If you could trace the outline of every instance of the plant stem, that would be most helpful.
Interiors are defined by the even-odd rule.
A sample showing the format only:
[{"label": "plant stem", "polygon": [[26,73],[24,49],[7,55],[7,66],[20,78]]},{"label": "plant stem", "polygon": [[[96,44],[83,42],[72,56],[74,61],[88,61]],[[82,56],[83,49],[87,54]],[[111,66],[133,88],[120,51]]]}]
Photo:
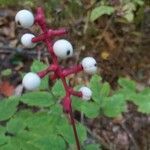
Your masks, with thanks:
[{"label": "plant stem", "polygon": [[71,89],[67,84],[65,76],[82,71],[83,69],[81,65],[78,65],[68,69],[63,70],[60,66],[59,66],[57,57],[54,53],[53,48],[52,38],[53,40],[54,36],[59,36],[63,35],[67,33],[67,30],[63,29],[55,30],[47,29],[45,15],[44,17],[44,12],[41,7],[37,8],[37,13],[35,21],[41,28],[41,30],[44,32],[40,35],[32,39],[32,42],[37,42],[41,41],[45,42],[45,43],[52,58],[52,65],[48,68],[47,69],[40,72],[38,74],[41,78],[45,76],[50,71],[54,71],[54,76],[52,76],[53,79],[57,78],[61,79],[62,82],[65,90],[66,91],[66,95],[64,99],[63,100],[63,107],[66,112],[69,113],[71,122],[72,125],[75,138],[77,147],[77,150],[80,150],[80,145],[78,136],[77,132],[73,115],[72,109],[70,96],[73,95],[80,97],[82,96],[82,93],[80,92],[76,92],[72,90],[69,89]]},{"label": "plant stem", "polygon": [[71,107],[71,111],[69,112],[71,121],[74,134],[76,142],[77,148],[77,150],[80,150],[80,145],[79,138],[78,137],[76,128],[74,119],[72,109],[72,105]]}]

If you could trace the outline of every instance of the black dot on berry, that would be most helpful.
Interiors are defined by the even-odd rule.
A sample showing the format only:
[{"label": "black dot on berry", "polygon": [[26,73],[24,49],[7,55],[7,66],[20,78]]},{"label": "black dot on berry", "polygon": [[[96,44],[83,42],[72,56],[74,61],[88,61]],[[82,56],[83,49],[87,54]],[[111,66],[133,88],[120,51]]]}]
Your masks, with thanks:
[{"label": "black dot on berry", "polygon": [[97,64],[94,64],[94,66],[97,66]]},{"label": "black dot on berry", "polygon": [[21,25],[19,21],[16,22],[18,23],[16,24]]},{"label": "black dot on berry", "polygon": [[70,55],[70,50],[67,50],[67,53],[65,54]]}]

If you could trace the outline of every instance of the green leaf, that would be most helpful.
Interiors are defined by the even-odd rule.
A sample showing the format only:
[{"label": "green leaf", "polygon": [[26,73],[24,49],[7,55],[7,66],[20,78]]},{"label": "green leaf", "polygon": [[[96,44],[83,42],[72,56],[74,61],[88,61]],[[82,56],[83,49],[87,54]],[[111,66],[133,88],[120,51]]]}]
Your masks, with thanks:
[{"label": "green leaf", "polygon": [[55,106],[54,104],[52,108],[51,106],[50,114],[55,115],[53,116],[57,115],[60,116],[61,114],[61,117],[63,113],[64,114],[63,110],[61,105],[57,103]]},{"label": "green leaf", "polygon": [[86,150],[101,150],[100,145],[96,144],[90,144],[86,146],[85,149]]},{"label": "green leaf", "polygon": [[129,11],[128,13],[127,11],[123,17],[129,22],[133,22],[134,18],[134,13]]},{"label": "green leaf", "polygon": [[132,99],[132,103],[133,101],[138,107],[138,111],[143,113],[150,114],[150,93],[146,94],[142,94],[141,93],[133,95]]},{"label": "green leaf", "polygon": [[20,99],[22,102],[31,106],[45,107],[52,106],[50,105],[54,104],[54,98],[50,93],[46,92],[28,92],[30,93],[23,94],[21,98]]},{"label": "green leaf", "polygon": [[101,77],[97,75],[96,75],[92,76],[92,77],[90,81],[90,87],[92,91],[92,97],[94,101],[99,102],[101,97],[100,92],[102,86],[101,85],[100,80],[101,82]]},{"label": "green leaf", "polygon": [[101,97],[105,97],[109,95],[110,91],[110,85],[106,82],[104,83],[103,83],[101,88],[100,91],[100,95]]},{"label": "green leaf", "polygon": [[[37,60],[35,60],[32,65],[31,67],[31,71],[36,73],[43,70],[47,68],[48,66],[41,62]],[[49,84],[48,86],[49,81],[48,83],[49,79],[49,78],[50,77],[46,76],[41,80],[40,89],[48,89],[48,88]]]},{"label": "green leaf", "polygon": [[126,110],[126,104],[124,98],[125,97],[121,94],[116,94],[118,95],[114,95],[110,97],[105,98],[105,100],[103,102],[103,111],[106,116],[111,117],[118,117],[116,116],[122,115],[120,114]]},{"label": "green leaf", "polygon": [[19,102],[17,98],[13,97],[12,98],[6,99],[0,101],[0,121],[3,121],[8,119],[12,116],[13,116],[16,111],[17,111],[17,107],[18,103]]},{"label": "green leaf", "polygon": [[33,72],[37,72],[42,71],[42,70],[47,68],[48,66],[43,63],[42,62],[38,60],[34,60],[34,61],[31,67],[31,71]]},{"label": "green leaf", "polygon": [[143,91],[139,92],[144,95],[148,95],[150,92],[150,88],[148,87],[146,87]]},{"label": "green leaf", "polygon": [[[71,145],[75,145],[75,139],[72,127],[72,125],[68,123],[67,119],[66,121],[63,122],[65,123],[61,123],[63,124],[57,127],[58,129],[58,134],[63,136],[64,139]],[[85,127],[81,124],[76,122],[76,127],[79,139],[81,144],[86,140],[87,136],[87,132]]]},{"label": "green leaf", "polygon": [[139,5],[143,5],[144,4],[144,0],[133,0],[135,4],[136,3]]},{"label": "green leaf", "polygon": [[19,150],[17,149],[14,147],[12,146],[14,145],[9,144],[5,144],[2,146],[0,146],[0,149],[3,150]]},{"label": "green leaf", "polygon": [[6,144],[9,139],[10,138],[5,136],[6,129],[7,128],[0,125],[0,149],[2,144],[3,145]]},{"label": "green leaf", "polygon": [[95,118],[100,115],[100,106],[93,102],[88,102],[90,103],[86,102],[88,103],[83,103],[85,104],[81,106],[81,112],[83,112],[87,117],[91,118]]},{"label": "green leaf", "polygon": [[26,122],[26,125],[32,133],[35,133],[33,134],[39,137],[40,136],[45,136],[56,133],[57,126],[61,126],[64,121],[62,120],[65,120],[65,116],[62,114],[57,114],[54,112],[53,114],[53,111],[49,111],[51,112],[42,112],[34,113],[34,115],[33,116],[28,118],[25,122]]},{"label": "green leaf", "polygon": [[103,15],[110,15],[116,10],[112,7],[110,6],[100,6],[95,8],[94,8],[91,13],[90,20],[93,21],[94,21]]},{"label": "green leaf", "polygon": [[133,96],[136,92],[136,83],[132,80],[130,80],[125,78],[121,78],[118,80],[118,84],[123,88],[121,88],[117,91],[116,92],[116,93],[121,94],[124,96],[125,100],[130,100],[132,98],[132,94]]},{"label": "green leaf", "polygon": [[0,148],[1,146],[2,145],[7,144],[7,143],[9,139],[9,137],[4,136],[6,135],[1,135],[0,133]]},{"label": "green leaf", "polygon": [[65,91],[62,83],[61,80],[57,80],[53,87],[52,88],[52,93],[56,96],[61,97],[65,96]]},{"label": "green leaf", "polygon": [[4,127],[0,125],[0,134],[4,134],[6,130],[6,127]]},{"label": "green leaf", "polygon": [[8,139],[6,144],[4,144],[1,146],[0,147],[1,150],[21,150],[19,149],[26,150],[41,150],[39,149],[32,144],[31,145],[31,141],[35,138],[36,138],[31,132],[20,130],[17,134],[11,137],[7,137],[9,136],[6,137],[10,139]]},{"label": "green leaf", "polygon": [[26,121],[26,119],[32,117],[33,116],[33,112],[32,114],[31,110],[25,109],[27,110],[22,110],[17,112],[14,117],[15,117],[19,119],[23,119],[22,120]]},{"label": "green leaf", "polygon": [[129,2],[127,3],[122,7],[124,8],[122,8],[125,13],[130,12],[132,12],[136,10],[136,7],[134,3],[133,2]]},{"label": "green leaf", "polygon": [[1,74],[3,76],[8,76],[12,74],[12,70],[10,69],[6,69],[2,71]]},{"label": "green leaf", "polygon": [[30,132],[26,131],[20,131],[17,135],[11,138],[10,142],[9,142],[13,149],[14,148],[17,150],[23,149],[24,150],[41,150],[33,144],[32,145],[32,140],[36,138],[36,136]]},{"label": "green leaf", "polygon": [[16,134],[25,128],[24,120],[23,120],[19,118],[12,118],[7,124],[7,130],[9,133]]},{"label": "green leaf", "polygon": [[136,85],[134,81],[132,80],[127,79],[123,78],[119,78],[118,82],[121,87],[129,91],[135,91],[136,89]]},{"label": "green leaf", "polygon": [[73,96],[72,103],[74,109],[79,111],[83,113],[88,117],[90,118],[94,118],[98,116],[100,113],[100,106],[98,105],[94,102],[90,102],[84,101],[81,99],[74,97]]},{"label": "green leaf", "polygon": [[120,94],[124,96],[124,100],[129,101],[127,100],[131,100],[132,96],[136,93],[134,91],[130,91],[127,89],[121,89],[119,90],[114,93],[119,94]]},{"label": "green leaf", "polygon": [[51,150],[49,149],[54,150],[65,150],[67,149],[66,146],[65,142],[62,138],[61,136],[57,136],[55,133],[54,135],[52,135],[41,137],[37,139],[33,139],[32,144],[33,142],[35,146],[36,145],[39,149],[44,150]]}]

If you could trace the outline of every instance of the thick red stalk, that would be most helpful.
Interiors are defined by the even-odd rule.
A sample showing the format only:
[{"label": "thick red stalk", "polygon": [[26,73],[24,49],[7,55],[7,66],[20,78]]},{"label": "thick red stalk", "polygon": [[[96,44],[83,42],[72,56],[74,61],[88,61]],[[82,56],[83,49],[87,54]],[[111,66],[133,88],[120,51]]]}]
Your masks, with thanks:
[{"label": "thick red stalk", "polygon": [[62,102],[63,107],[65,111],[66,112],[70,114],[71,123],[73,128],[75,138],[77,147],[77,150],[80,150],[80,145],[76,129],[75,122],[73,116],[72,108],[71,103],[71,95],[82,97],[82,93],[73,91],[73,89],[67,85],[66,79],[65,77],[71,74],[76,73],[77,73],[83,70],[82,66],[80,65],[78,65],[68,69],[63,69],[59,66],[57,58],[53,51],[53,45],[52,41],[55,36],[61,36],[67,33],[68,31],[64,29],[55,30],[49,29],[47,29],[46,24],[44,13],[42,9],[43,8],[37,8],[37,13],[35,19],[35,23],[37,23],[41,28],[43,32],[42,34],[32,39],[32,42],[37,42],[44,41],[52,58],[52,65],[46,69],[38,73],[37,74],[42,78],[46,75],[51,71],[55,72],[52,78],[53,79],[60,78],[63,84],[64,88],[66,92],[66,96],[64,98]]},{"label": "thick red stalk", "polygon": [[77,73],[83,70],[83,68],[81,64],[80,65],[74,66],[70,68],[66,69],[65,70],[64,68],[62,73],[64,77],[68,76],[68,75]]},{"label": "thick red stalk", "polygon": [[57,66],[56,65],[52,65],[50,66],[46,69],[37,73],[40,78],[41,78],[45,77],[48,73],[52,71],[55,72],[57,70]]},{"label": "thick red stalk", "polygon": [[[49,29],[48,32],[43,33],[39,35],[38,36],[33,38],[32,41],[34,43],[43,41],[49,38],[57,36],[61,36],[65,34],[67,34],[68,31],[62,28],[63,29],[53,30]],[[43,29],[45,28],[44,26]]]}]

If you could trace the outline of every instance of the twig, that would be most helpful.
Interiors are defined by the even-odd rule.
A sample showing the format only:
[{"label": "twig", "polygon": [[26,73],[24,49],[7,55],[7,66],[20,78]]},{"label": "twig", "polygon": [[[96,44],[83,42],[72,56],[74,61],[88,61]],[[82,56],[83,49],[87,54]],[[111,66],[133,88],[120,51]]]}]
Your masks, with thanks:
[{"label": "twig", "polygon": [[114,16],[113,14],[110,19],[108,21],[105,28],[104,29],[100,37],[94,47],[95,49],[97,47],[103,38],[110,25],[112,20]]},{"label": "twig", "polygon": [[87,126],[87,132],[97,141],[107,149],[110,149],[110,146],[99,136],[94,132],[92,132]]},{"label": "twig", "polygon": [[[0,47],[0,53],[3,54],[10,54],[15,52],[18,53],[26,55],[30,55],[28,56],[33,55],[38,55],[38,52],[36,51],[30,51],[26,49],[17,48],[5,46],[1,46],[3,47]],[[42,53],[43,56],[49,56],[49,53],[47,52]]]},{"label": "twig", "polygon": [[84,123],[84,115],[82,111],[80,117],[80,121],[83,125]]},{"label": "twig", "polygon": [[131,132],[130,132],[125,124],[125,122],[124,120],[121,124],[122,127],[126,132],[134,145],[136,150],[140,150],[140,149],[136,141]]}]

